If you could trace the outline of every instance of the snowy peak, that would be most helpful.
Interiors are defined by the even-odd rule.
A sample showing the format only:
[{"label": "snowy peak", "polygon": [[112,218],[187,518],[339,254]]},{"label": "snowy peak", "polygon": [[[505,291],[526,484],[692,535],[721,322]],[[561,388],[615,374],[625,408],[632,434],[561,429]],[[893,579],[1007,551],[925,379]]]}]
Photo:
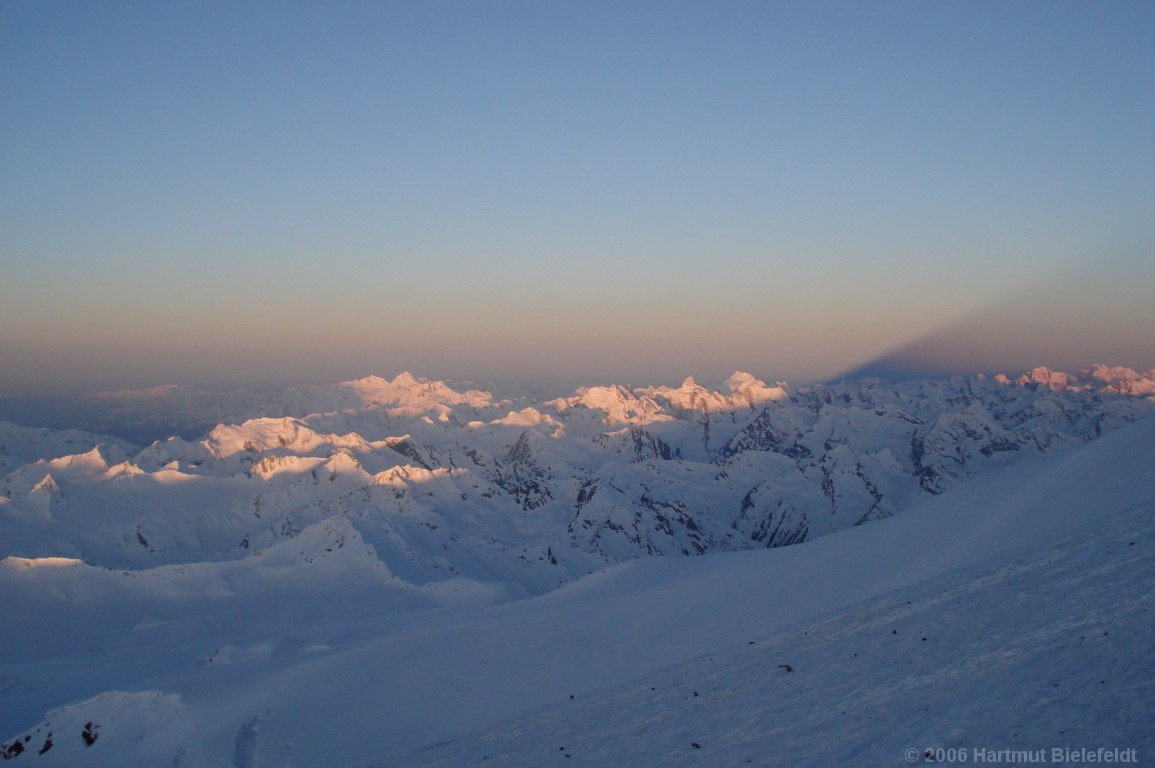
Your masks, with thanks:
[{"label": "snowy peak", "polygon": [[[1037,367],[1019,377],[1014,382],[1021,386],[1028,386],[1032,385],[1055,392],[1068,391],[1100,391],[1114,394],[1134,397],[1155,396],[1155,369],[1142,373],[1125,366],[1112,366],[1098,363],[1076,374],[1054,371],[1044,366]],[[996,380],[1007,382],[1006,377],[997,377]]]},{"label": "snowy peak", "polygon": [[751,407],[788,398],[784,383],[779,382],[777,386],[770,387],[747,372],[736,371],[725,383],[729,394],[707,388],[696,383],[693,377],[687,377],[680,387],[651,387],[635,389],[636,394],[667,402],[676,409],[702,412]]},{"label": "snowy peak", "polygon": [[640,398],[624,386],[616,385],[581,387],[570,397],[555,400],[548,403],[561,412],[577,408],[583,408],[602,412],[606,415],[601,422],[607,425],[647,423],[651,421],[671,418],[664,414],[661,406],[652,398],[644,394]]},{"label": "snowy peak", "polygon": [[778,382],[776,386],[770,387],[764,382],[755,378],[751,373],[737,371],[725,382],[731,392],[731,399],[735,404],[743,403],[752,407],[757,404],[782,400],[788,396],[784,382]]},{"label": "snowy peak", "polygon": [[487,407],[493,399],[490,393],[477,390],[458,392],[443,381],[419,378],[406,371],[398,374],[392,381],[374,375],[341,383],[338,387],[353,391],[362,408],[385,408],[395,415],[418,415],[445,406],[463,405],[475,408]]},{"label": "snowy peak", "polygon": [[1020,376],[1015,382],[1022,386],[1037,385],[1055,392],[1074,388],[1077,379],[1069,374],[1052,370],[1044,366],[1039,366]]},{"label": "snowy peak", "polygon": [[399,465],[372,476],[372,482],[376,485],[402,487],[407,485],[428,483],[437,479],[468,474],[468,470],[441,468],[432,469],[410,465]]},{"label": "snowy peak", "polygon": [[128,458],[120,449],[99,444],[85,453],[65,456],[53,459],[46,463],[55,471],[92,476],[102,475],[108,472],[110,466],[123,462]]},{"label": "snowy peak", "polygon": [[353,433],[342,436],[317,434],[302,420],[287,417],[282,419],[266,418],[253,419],[238,425],[219,425],[210,432],[205,444],[214,455],[222,458],[243,452],[258,453],[281,447],[296,453],[308,453],[323,445],[364,449],[369,447],[360,436]]},{"label": "snowy peak", "polygon": [[728,407],[730,401],[725,396],[697,384],[693,377],[687,377],[680,386],[676,388],[664,386],[640,388],[635,390],[636,394],[658,400],[663,400],[668,403],[674,408],[685,411],[705,411],[722,409]]},{"label": "snowy peak", "polygon": [[1110,366],[1103,364],[1096,364],[1083,372],[1085,377],[1101,383],[1104,390],[1128,396],[1150,396],[1155,395],[1155,368],[1144,373],[1140,373],[1131,368],[1120,366]]},{"label": "snowy peak", "polygon": [[52,459],[41,459],[18,468],[0,481],[0,496],[16,496],[30,494],[44,496],[60,496],[63,492],[59,483],[70,484],[76,482],[97,482],[118,473],[119,469],[115,473],[110,466],[112,458],[123,461],[120,448],[97,445],[86,453],[67,455]]},{"label": "snowy peak", "polygon": [[[509,427],[516,427],[540,429],[555,436],[560,436],[564,431],[564,424],[553,417],[542,412],[533,406],[529,406],[519,411],[509,411],[506,416],[490,421],[490,425]],[[469,426],[484,426],[483,422],[471,422]]]},{"label": "snowy peak", "polygon": [[304,418],[316,414],[355,413],[368,410],[393,418],[410,417],[433,413],[444,419],[457,407],[477,409],[490,405],[492,398],[491,393],[475,390],[459,392],[443,381],[417,377],[408,372],[402,372],[391,380],[374,375],[335,384],[295,388],[284,392],[265,411]]},{"label": "snowy peak", "polygon": [[61,491],[51,474],[46,474],[40,481],[33,485],[29,492],[31,494],[43,493],[49,495],[55,495],[61,493]]},{"label": "snowy peak", "polygon": [[109,464],[119,462],[139,449],[123,440],[70,429],[60,430],[27,427],[0,421],[0,476],[22,465],[41,459],[47,460],[62,457],[81,457],[92,453],[92,449],[100,447],[93,459],[99,458]]},{"label": "snowy peak", "polygon": [[307,527],[290,540],[278,543],[254,554],[261,566],[307,564],[349,558],[374,568],[384,569],[384,565],[377,558],[377,554],[373,547],[365,542],[361,535],[346,517],[332,517]]}]

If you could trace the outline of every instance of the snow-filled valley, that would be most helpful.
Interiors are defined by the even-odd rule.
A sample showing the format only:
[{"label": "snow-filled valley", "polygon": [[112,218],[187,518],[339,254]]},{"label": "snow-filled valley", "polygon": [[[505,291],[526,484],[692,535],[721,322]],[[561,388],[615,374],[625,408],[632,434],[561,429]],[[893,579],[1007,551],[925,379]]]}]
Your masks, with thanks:
[{"label": "snow-filled valley", "polygon": [[[170,438],[142,447],[104,436],[2,425],[0,465],[0,750],[17,765],[545,765],[799,765],[904,764],[904,749],[1124,747],[1152,758],[1151,548],[1155,541],[1155,429],[1149,374],[1099,366],[1074,376],[1041,369],[1022,375],[792,387],[737,373],[718,391],[686,381],[679,387],[586,387],[554,399],[507,396],[399,375],[240,399],[251,417],[221,422],[197,439]],[[182,419],[203,401],[171,388],[138,396]]]}]

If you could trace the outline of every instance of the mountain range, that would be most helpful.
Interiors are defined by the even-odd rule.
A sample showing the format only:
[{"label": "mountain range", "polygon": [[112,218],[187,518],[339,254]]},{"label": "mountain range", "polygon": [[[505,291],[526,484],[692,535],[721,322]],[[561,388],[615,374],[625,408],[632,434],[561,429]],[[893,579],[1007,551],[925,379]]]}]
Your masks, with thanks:
[{"label": "mountain range", "polygon": [[[34,756],[43,764],[74,764],[99,753],[79,731],[102,722],[107,744],[140,742],[116,764],[259,765],[298,764],[345,764],[412,749],[533,712],[569,690],[592,693],[797,623],[979,564],[991,556],[1014,557],[1113,511],[1132,516],[1155,500],[1149,414],[1155,409],[1155,373],[1099,365],[1073,375],[1039,368],[1024,374],[792,386],[737,372],[718,390],[687,379],[679,386],[589,386],[552,398],[466,389],[405,374],[214,400],[211,413],[248,412],[192,437],[170,437],[145,445],[83,432],[0,424],[0,604],[6,615],[25,617],[0,654],[0,725],[26,762],[50,732],[78,730],[68,747]],[[123,409],[190,423],[206,416],[204,393],[170,387],[109,395]],[[380,737],[365,735],[369,712],[342,721],[305,707],[305,688],[382,707],[396,720]],[[382,689],[408,702],[400,709],[355,682],[371,669],[390,669]],[[308,716],[325,749],[290,738],[292,718]],[[464,687],[463,702],[485,714],[448,707],[438,721],[430,706],[445,707],[455,677]],[[777,607],[761,620],[734,619],[722,607],[744,616],[760,602]],[[660,649],[660,627],[686,632],[686,640]],[[413,676],[438,664],[450,670],[442,683]],[[504,675],[540,689],[532,695],[496,681]],[[271,691],[294,691],[277,715]],[[460,765],[464,753],[448,749],[436,759]],[[225,742],[200,739],[189,723]],[[735,666],[754,658],[727,653]],[[342,752],[330,743],[353,738]]]},{"label": "mountain range", "polygon": [[[591,386],[554,399],[503,398],[401,373],[391,380],[373,376],[336,385],[289,389],[258,402],[217,405],[254,408],[258,417],[218,424],[196,439],[173,437],[139,448],[119,439],[7,425],[3,429],[0,555],[70,557],[99,567],[135,569],[236,560],[294,538],[314,525],[350,525],[400,581],[413,588],[454,579],[500,585],[512,595],[541,593],[612,563],[646,555],[691,555],[793,544],[889,516],[988,471],[1071,449],[1151,412],[1154,379],[1125,369],[1097,366],[1077,376],[1039,368],[1012,380],[1006,376],[917,380],[892,384],[874,380],[794,388],[737,372],[717,391],[686,380],[678,387]],[[190,418],[202,395],[174,387],[115,395],[116,399]]]}]

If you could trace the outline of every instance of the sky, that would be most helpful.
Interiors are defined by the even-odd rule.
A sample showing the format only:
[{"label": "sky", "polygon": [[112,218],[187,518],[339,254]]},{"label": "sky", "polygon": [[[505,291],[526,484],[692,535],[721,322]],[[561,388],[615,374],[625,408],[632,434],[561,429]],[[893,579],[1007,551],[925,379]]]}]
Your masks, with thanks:
[{"label": "sky", "polygon": [[720,380],[736,368],[791,381],[820,380],[995,315],[1004,319],[955,349],[933,346],[960,367],[1115,364],[1155,368],[1155,5],[1149,2],[447,3],[6,2],[0,18],[0,397],[73,393],[161,384],[236,385],[307,384],[405,370],[431,377],[585,378],[591,383]]}]

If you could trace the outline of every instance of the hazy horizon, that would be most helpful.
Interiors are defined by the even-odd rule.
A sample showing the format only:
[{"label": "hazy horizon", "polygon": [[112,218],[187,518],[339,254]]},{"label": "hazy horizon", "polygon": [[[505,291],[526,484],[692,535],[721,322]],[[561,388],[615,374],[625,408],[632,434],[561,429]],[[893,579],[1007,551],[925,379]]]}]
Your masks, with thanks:
[{"label": "hazy horizon", "polygon": [[[220,390],[244,389],[265,390],[333,383],[374,375],[390,378],[406,370],[418,377],[466,383],[479,381],[570,386],[611,384],[676,385],[687,377],[716,386],[737,370],[748,371],[765,380],[802,385],[870,375],[1016,374],[1040,366],[1072,372],[1100,363],[1130,367],[1141,372],[1155,369],[1155,314],[1148,310],[1149,285],[1155,285],[1155,265],[1105,263],[1041,279],[1029,287],[1003,294],[944,323],[922,325],[875,338],[847,337],[860,346],[857,350],[844,338],[836,356],[814,334],[828,331],[827,325],[783,340],[770,330],[760,339],[756,327],[745,356],[711,348],[710,328],[704,326],[698,336],[650,339],[644,355],[629,356],[629,351],[604,340],[577,355],[539,346],[535,363],[511,365],[509,354],[494,355],[493,347],[479,348],[473,355],[441,356],[436,348],[393,355],[344,347],[303,356],[275,347],[264,352],[223,346],[190,355],[187,346],[171,350],[128,350],[130,362],[106,348],[77,346],[69,354],[41,360],[23,389],[18,385],[25,370],[0,370],[0,399],[68,397],[174,385]],[[82,378],[70,377],[73,370],[84,371]],[[776,343],[785,354],[770,352]]]},{"label": "hazy horizon", "polygon": [[791,5],[756,7],[507,4],[494,8],[453,4],[174,6],[16,2],[1,6],[3,84],[0,113],[0,397],[63,395],[177,383],[208,387],[289,386],[408,371],[428,378],[676,382],[687,376],[718,382],[737,369],[788,381],[826,380],[900,353],[933,368],[1077,367],[1096,362],[1155,368],[1155,100],[1155,6],[1148,4]]}]

